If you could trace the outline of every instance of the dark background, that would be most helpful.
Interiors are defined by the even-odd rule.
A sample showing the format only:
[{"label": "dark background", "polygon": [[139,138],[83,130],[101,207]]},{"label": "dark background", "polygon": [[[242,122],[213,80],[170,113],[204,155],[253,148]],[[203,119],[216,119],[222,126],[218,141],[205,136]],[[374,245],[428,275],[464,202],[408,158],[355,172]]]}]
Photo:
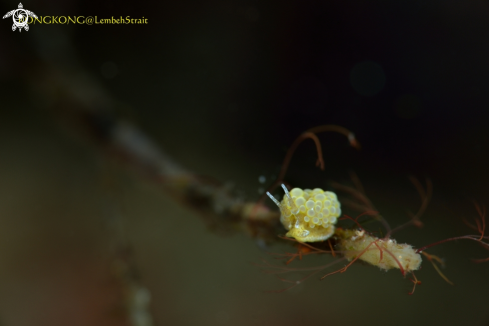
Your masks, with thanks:
[{"label": "dark background", "polygon": [[[457,286],[446,285],[426,261],[417,276],[423,281],[414,296],[407,296],[412,284],[395,271],[385,273],[361,264],[321,282],[314,278],[297,289],[279,295],[263,294],[264,290],[279,288],[284,285],[248,263],[267,255],[245,236],[221,238],[207,231],[199,219],[161,194],[155,185],[104,166],[102,152],[51,113],[57,94],[43,95],[43,75],[65,74],[69,83],[89,75],[95,88],[108,92],[117,104],[108,109],[134,122],[166,152],[191,171],[232,183],[254,201],[259,195],[259,175],[266,176],[268,185],[277,174],[287,148],[305,129],[324,124],[342,125],[355,133],[363,148],[359,151],[350,148],[342,135],[321,134],[327,169],[324,173],[315,168],[316,153],[311,142],[300,147],[290,166],[286,181],[303,188],[328,187],[329,181],[348,182],[350,170],[356,172],[376,206],[393,226],[403,222],[419,205],[419,199],[407,176],[432,179],[435,195],[424,217],[424,229],[403,231],[394,237],[417,247],[452,236],[474,233],[461,220],[477,217],[472,201],[489,204],[488,177],[489,2],[483,1],[195,1],[161,2],[31,1],[22,4],[39,16],[54,15],[148,18],[148,25],[35,25],[27,32],[11,32],[11,18],[0,23],[0,80],[1,84],[0,155],[0,248],[0,320],[6,325],[119,325],[109,311],[112,300],[101,300],[100,290],[110,298],[108,237],[101,224],[109,204],[120,208],[143,281],[153,295],[151,309],[157,325],[301,325],[402,324],[487,324],[488,265],[471,263],[468,258],[488,257],[486,252],[475,243],[450,243],[430,251],[447,259],[445,273]],[[116,174],[116,200],[108,199],[99,182],[108,174]],[[1,2],[0,9],[5,13],[18,7],[17,1]]]}]

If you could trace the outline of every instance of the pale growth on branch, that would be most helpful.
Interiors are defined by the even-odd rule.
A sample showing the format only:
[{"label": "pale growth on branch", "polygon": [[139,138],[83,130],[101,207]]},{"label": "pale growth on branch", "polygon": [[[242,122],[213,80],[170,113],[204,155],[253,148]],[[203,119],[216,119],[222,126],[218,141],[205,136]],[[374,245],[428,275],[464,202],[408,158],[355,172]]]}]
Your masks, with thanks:
[{"label": "pale growth on branch", "polygon": [[421,255],[417,253],[411,245],[405,244],[399,244],[393,239],[382,239],[366,234],[365,230],[338,229],[335,235],[337,239],[337,249],[343,253],[344,257],[350,261],[356,258],[378,267],[383,270],[388,270],[394,268],[404,270],[404,272],[411,272],[419,269],[422,261]]}]

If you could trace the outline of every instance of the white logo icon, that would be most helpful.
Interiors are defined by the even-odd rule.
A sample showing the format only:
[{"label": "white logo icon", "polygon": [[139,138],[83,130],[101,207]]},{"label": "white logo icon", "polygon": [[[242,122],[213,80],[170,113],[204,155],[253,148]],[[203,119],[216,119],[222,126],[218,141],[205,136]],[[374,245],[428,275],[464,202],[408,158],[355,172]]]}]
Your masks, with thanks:
[{"label": "white logo icon", "polygon": [[19,2],[18,8],[9,12],[3,16],[3,19],[12,16],[13,20],[12,31],[15,31],[17,27],[18,28],[20,33],[23,27],[27,32],[29,30],[28,21],[28,17],[30,16],[36,18],[38,17],[32,12],[24,9],[23,10],[23,5]]}]

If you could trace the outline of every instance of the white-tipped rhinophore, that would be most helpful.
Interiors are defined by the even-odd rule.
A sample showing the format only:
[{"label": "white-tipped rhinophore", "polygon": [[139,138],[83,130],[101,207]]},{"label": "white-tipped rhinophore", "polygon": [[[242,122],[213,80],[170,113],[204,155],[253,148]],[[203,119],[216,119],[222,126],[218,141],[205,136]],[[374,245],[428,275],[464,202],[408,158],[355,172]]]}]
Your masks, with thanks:
[{"label": "white-tipped rhinophore", "polygon": [[284,191],[286,196],[287,196],[289,203],[293,202],[292,201],[292,199],[289,192],[287,188],[284,184],[281,184],[282,187]]},{"label": "white-tipped rhinophore", "polygon": [[280,202],[276,199],[275,198],[272,194],[269,194],[271,193],[267,191],[266,193],[275,204],[280,208]]},{"label": "white-tipped rhinophore", "polygon": [[297,214],[299,211],[298,207],[294,204],[293,198],[291,197],[289,192],[287,188],[284,184],[281,184],[282,187],[284,191],[288,201],[288,206],[289,206],[292,213],[293,214]]}]

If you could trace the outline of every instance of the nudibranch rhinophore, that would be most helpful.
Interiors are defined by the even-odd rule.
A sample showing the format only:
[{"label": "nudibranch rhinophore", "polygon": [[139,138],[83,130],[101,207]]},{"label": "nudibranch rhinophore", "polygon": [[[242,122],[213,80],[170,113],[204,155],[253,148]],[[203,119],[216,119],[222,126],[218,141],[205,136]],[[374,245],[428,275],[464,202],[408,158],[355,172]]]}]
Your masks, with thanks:
[{"label": "nudibranch rhinophore", "polygon": [[337,219],[341,214],[340,204],[335,193],[317,188],[313,190],[307,189],[294,188],[289,192],[286,187],[282,184],[285,194],[281,202],[278,202],[268,191],[267,194],[275,203],[280,208],[281,214],[280,220],[284,227],[289,231],[285,236],[294,238],[301,242],[317,242],[326,240],[334,234]]}]

